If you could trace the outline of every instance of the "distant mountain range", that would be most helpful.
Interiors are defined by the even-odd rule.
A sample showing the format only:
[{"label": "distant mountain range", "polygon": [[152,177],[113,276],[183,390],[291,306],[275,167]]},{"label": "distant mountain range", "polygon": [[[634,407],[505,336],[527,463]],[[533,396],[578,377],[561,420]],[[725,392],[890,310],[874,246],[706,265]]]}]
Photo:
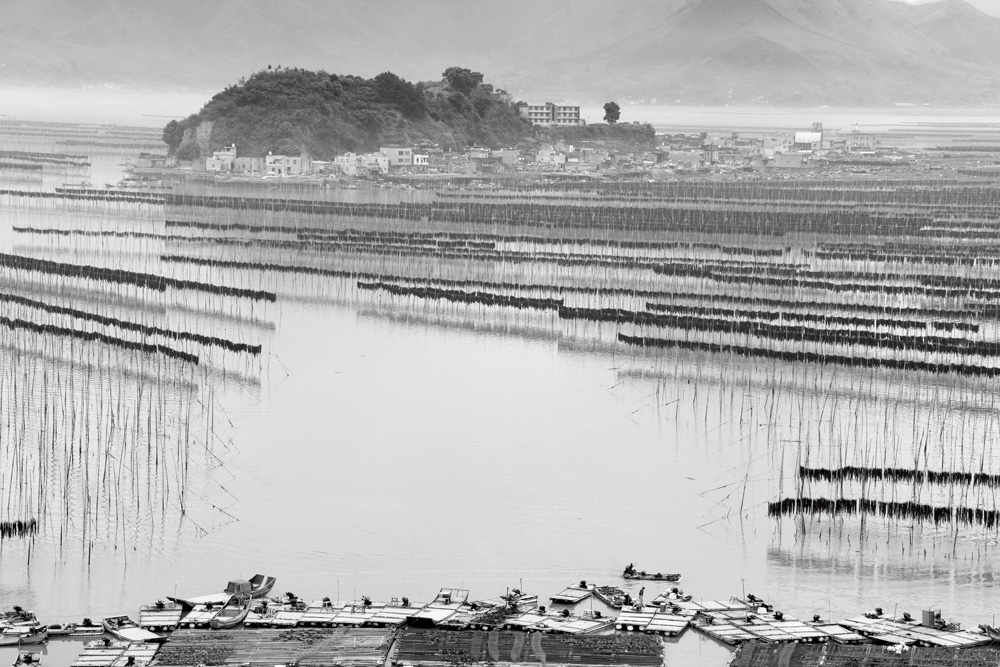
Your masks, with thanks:
[{"label": "distant mountain range", "polygon": [[474,68],[519,98],[597,102],[634,99],[685,104],[850,105],[1000,103],[1000,20],[961,0],[908,3],[885,0],[507,0],[496,2],[460,0],[173,0],[164,3],[151,0],[36,0],[8,4],[0,15],[0,84],[76,85],[109,83],[148,88],[218,89],[273,64],[370,76],[389,70],[409,80],[436,80],[451,65]]}]

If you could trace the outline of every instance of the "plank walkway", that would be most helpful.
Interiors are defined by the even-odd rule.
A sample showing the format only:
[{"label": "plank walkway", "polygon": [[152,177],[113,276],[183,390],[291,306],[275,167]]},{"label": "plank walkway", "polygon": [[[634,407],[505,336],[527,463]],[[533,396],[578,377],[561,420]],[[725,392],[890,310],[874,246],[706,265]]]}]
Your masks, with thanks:
[{"label": "plank walkway", "polygon": [[391,642],[391,631],[380,629],[338,627],[340,628],[253,629],[229,631],[177,630],[168,643],[161,648],[153,663],[153,667],[164,666],[196,667],[201,664],[236,666],[244,665],[273,667],[277,665],[295,664],[304,667],[320,667],[326,665],[369,667],[383,664]]}]

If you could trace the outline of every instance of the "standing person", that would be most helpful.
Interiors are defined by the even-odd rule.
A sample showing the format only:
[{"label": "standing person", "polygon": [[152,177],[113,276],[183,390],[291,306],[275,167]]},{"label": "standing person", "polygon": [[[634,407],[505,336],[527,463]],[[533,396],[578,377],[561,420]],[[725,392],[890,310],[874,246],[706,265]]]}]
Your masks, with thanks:
[{"label": "standing person", "polygon": [[638,601],[640,606],[644,605],[643,604],[643,599],[645,588],[646,587],[642,587],[639,592],[638,595]]}]

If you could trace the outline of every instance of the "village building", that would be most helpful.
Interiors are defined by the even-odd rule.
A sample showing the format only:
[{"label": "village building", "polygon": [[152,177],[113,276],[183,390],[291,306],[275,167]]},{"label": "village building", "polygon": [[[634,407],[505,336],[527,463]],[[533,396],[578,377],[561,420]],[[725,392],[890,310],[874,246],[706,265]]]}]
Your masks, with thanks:
[{"label": "village building", "polygon": [[701,168],[704,164],[704,154],[699,150],[671,150],[668,155],[668,161],[677,165],[690,169],[696,169]]},{"label": "village building", "polygon": [[236,150],[235,143],[229,147],[214,151],[212,157],[206,158],[205,165],[206,171],[223,172],[229,172],[233,170],[234,164],[236,157]]},{"label": "village building", "polygon": [[792,148],[795,150],[804,152],[809,151],[816,151],[822,149],[823,136],[823,132],[795,132]]},{"label": "village building", "polygon": [[162,168],[167,166],[167,156],[154,154],[146,152],[139,153],[136,163],[136,167],[141,169],[144,168]]},{"label": "village building", "polygon": [[265,159],[265,168],[268,174],[279,176],[293,176],[311,173],[311,157],[306,153],[296,156],[274,155],[269,152]]},{"label": "village building", "polygon": [[379,152],[386,156],[388,159],[389,168],[392,169],[405,167],[408,168],[412,166],[413,162],[413,149],[408,147],[391,146],[380,147]]},{"label": "village building", "polygon": [[232,166],[234,171],[241,172],[251,175],[259,175],[264,173],[266,168],[265,159],[262,157],[236,157]]},{"label": "village building", "polygon": [[854,131],[846,139],[846,147],[849,152],[874,152],[880,147],[880,139],[874,134]]},{"label": "village building", "polygon": [[356,177],[366,177],[372,175],[381,175],[388,174],[390,169],[389,158],[383,153],[357,154],[352,152],[348,152],[334,158],[331,165],[334,170],[347,176]]}]

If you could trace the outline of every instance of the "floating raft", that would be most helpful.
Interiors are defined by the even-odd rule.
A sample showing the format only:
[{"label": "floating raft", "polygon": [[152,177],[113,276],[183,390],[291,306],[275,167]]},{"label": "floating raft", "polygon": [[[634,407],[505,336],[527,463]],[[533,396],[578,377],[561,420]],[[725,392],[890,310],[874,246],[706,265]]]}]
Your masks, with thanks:
[{"label": "floating raft", "polygon": [[353,628],[313,629],[299,628],[290,630],[272,629],[239,630],[231,631],[179,630],[172,635],[169,643],[161,648],[153,665],[196,667],[201,664],[237,666],[242,665],[298,665],[303,667],[332,665],[369,667],[384,664],[392,636],[386,630]]},{"label": "floating raft", "polygon": [[148,665],[154,658],[160,646],[159,644],[145,643],[134,643],[119,641],[112,641],[106,645],[103,641],[93,641],[86,644],[82,652],[72,664],[72,667],[124,667],[131,656],[137,665]]},{"label": "floating raft", "polygon": [[622,611],[615,621],[615,628],[620,631],[653,633],[673,637],[680,635],[689,625],[690,617],[663,611],[653,608],[644,608],[639,611]]},{"label": "floating raft", "polygon": [[207,628],[211,620],[218,612],[221,606],[215,606],[211,609],[204,605],[200,604],[193,608],[180,619],[178,627],[189,628]]},{"label": "floating raft", "polygon": [[144,605],[140,607],[139,622],[139,626],[144,629],[151,631],[171,631],[176,629],[181,619],[183,609],[181,604],[175,603],[167,603],[161,606],[155,605]]},{"label": "floating raft", "polygon": [[642,635],[573,636],[513,631],[477,631],[458,633],[443,631],[406,629],[400,636],[393,658],[394,662],[415,665],[455,665],[457,657],[469,662],[522,663],[541,663],[551,665],[632,665],[636,667],[661,667],[663,660],[663,643],[658,637]]},{"label": "floating raft", "polygon": [[881,643],[924,646],[935,646],[947,648],[966,648],[991,644],[992,640],[984,634],[965,630],[952,631],[922,626],[919,622],[913,621],[908,622],[881,617],[872,618],[862,617],[844,620],[840,624],[858,633]]},{"label": "floating raft", "polygon": [[830,641],[842,643],[860,643],[866,641],[863,636],[837,624],[829,623],[806,623],[797,619],[783,615],[779,617],[771,613],[754,612],[750,613],[745,609],[740,611],[724,610],[698,613],[693,624],[695,628],[722,642],[733,645],[755,640],[774,642],[819,643]]},{"label": "floating raft", "polygon": [[572,605],[584,601],[593,595],[593,590],[588,588],[583,588],[573,586],[565,588],[562,592],[550,597],[551,602],[555,604],[563,604]]},{"label": "floating raft", "polygon": [[378,610],[374,615],[369,618],[368,625],[374,627],[397,627],[403,625],[411,614],[413,614],[415,609],[420,609],[424,606],[419,604],[405,607],[398,605],[388,605]]},{"label": "floating raft", "polygon": [[467,603],[470,592],[466,589],[442,588],[431,603],[421,608],[417,607],[408,615],[407,620],[414,625],[423,626],[434,626],[453,618]]}]

